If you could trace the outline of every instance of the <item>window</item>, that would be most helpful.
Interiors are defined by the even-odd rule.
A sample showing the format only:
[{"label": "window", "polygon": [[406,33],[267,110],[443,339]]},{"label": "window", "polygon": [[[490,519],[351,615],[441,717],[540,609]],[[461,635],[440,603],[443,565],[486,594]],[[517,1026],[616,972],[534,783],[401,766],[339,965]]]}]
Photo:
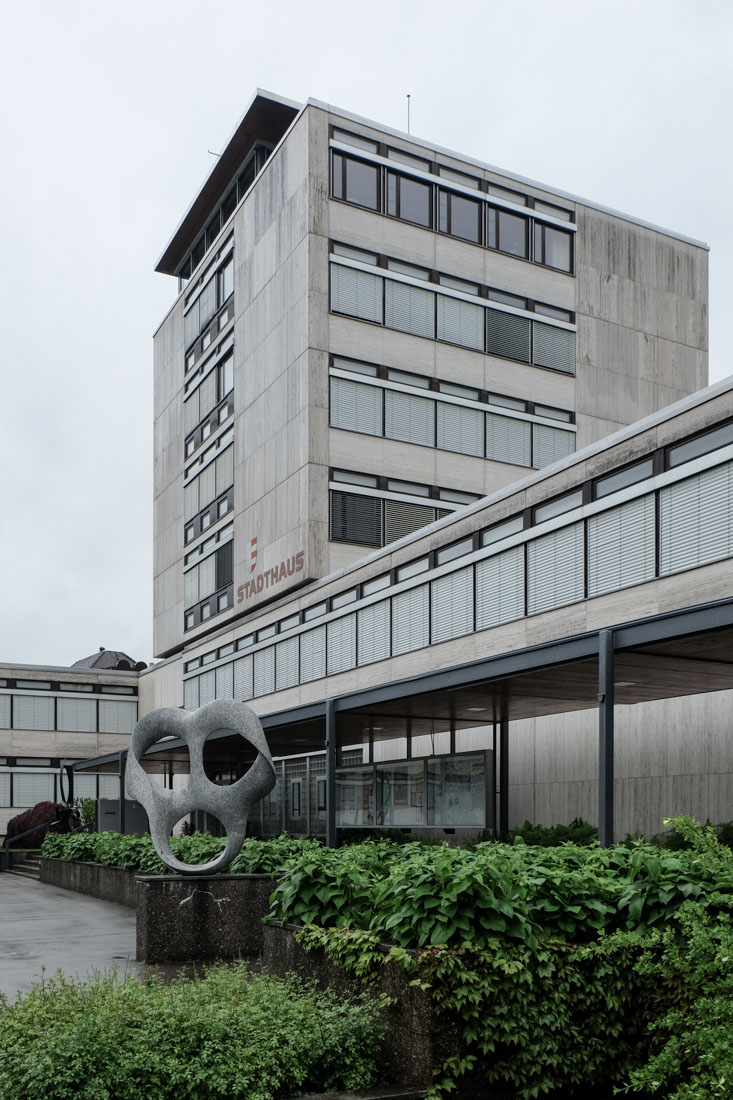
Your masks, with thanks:
[{"label": "window", "polygon": [[668,467],[672,468],[700,456],[733,443],[733,421],[716,429],[709,431],[683,443],[669,448],[667,454]]},{"label": "window", "polygon": [[331,307],[334,312],[341,313],[364,320],[382,324],[382,277],[363,271],[332,264],[331,269]]},{"label": "window", "polygon": [[507,211],[490,207],[487,212],[488,220],[488,246],[505,253],[525,259],[529,257],[529,219],[520,215]]},{"label": "window", "polygon": [[231,254],[217,273],[212,273],[196,298],[189,306],[184,316],[184,344],[187,349],[207,327],[233,292],[233,275],[234,269],[233,258]]},{"label": "window", "polygon": [[229,446],[224,450],[184,487],[184,503],[185,519],[189,520],[214,501],[233,484],[233,446]]},{"label": "window", "polygon": [[385,284],[385,326],[404,332],[433,339],[435,335],[435,294],[431,291],[407,284],[395,282],[388,279]]},{"label": "window", "polygon": [[438,298],[437,327],[437,336],[439,340],[471,348],[480,351],[484,351],[484,307],[440,294]]},{"label": "window", "polygon": [[357,658],[359,666],[389,658],[391,649],[390,626],[390,601],[386,599],[362,609],[358,613],[358,651]]},{"label": "window", "polygon": [[578,489],[540,505],[535,507],[533,511],[533,522],[538,524],[562,514],[564,514],[582,505],[582,490]]},{"label": "window", "polygon": [[335,198],[344,199],[348,202],[374,210],[379,210],[379,166],[339,153],[333,152],[333,194]]},{"label": "window", "polygon": [[469,455],[484,457],[484,414],[478,410],[456,405],[450,405],[439,401],[437,420],[437,446],[441,449]]},{"label": "window", "polygon": [[470,633],[473,629],[473,567],[469,566],[450,573],[433,581],[431,587],[431,639],[434,644]]},{"label": "window", "polygon": [[527,613],[531,615],[582,600],[584,595],[584,525],[580,521],[529,542],[527,549]]},{"label": "window", "polygon": [[531,466],[531,422],[491,413],[486,413],[486,457],[493,460],[526,467]]},{"label": "window", "polygon": [[356,614],[350,614],[334,620],[327,624],[327,674],[331,675],[354,668],[356,664]]},{"label": "window", "polygon": [[388,545],[393,542],[415,532],[435,520],[435,508],[407,502],[385,499],[384,504],[385,515],[384,528],[384,544]]},{"label": "window", "polygon": [[425,446],[435,446],[435,400],[392,390],[385,390],[385,436],[390,439],[401,440]]},{"label": "window", "polygon": [[571,274],[573,268],[572,261],[572,233],[535,221],[534,228],[534,256],[535,262],[567,272]]},{"label": "window", "polygon": [[330,493],[330,541],[344,542],[361,545],[377,547],[382,546],[382,502],[379,498],[336,491]]},{"label": "window", "polygon": [[387,175],[387,214],[430,228],[432,220],[432,185],[389,171]]},{"label": "window", "polygon": [[481,237],[481,211],[482,205],[479,201],[440,189],[439,194],[439,231],[475,243],[480,243]]},{"label": "window", "polygon": [[[476,566],[476,630],[482,630],[521,618],[524,614],[525,587],[524,546],[518,546],[479,562]],[[516,521],[510,521],[484,533],[484,536],[496,532],[496,541],[503,537],[505,529],[510,527]]]},{"label": "window", "polygon": [[594,482],[594,496],[596,500],[651,477],[653,473],[653,462],[651,457],[647,459],[606,476],[598,479]]},{"label": "window", "polygon": [[232,553],[233,545],[231,541],[226,543],[184,574],[184,602],[186,609],[190,608],[232,584],[233,575],[232,568]]},{"label": "window", "polygon": [[487,342],[486,349],[488,354],[511,359],[526,363],[530,363],[530,319],[523,317],[489,308],[486,312],[487,322]]},{"label": "window", "polygon": [[333,376],[330,381],[330,422],[332,427],[374,435],[382,436],[382,391],[380,387],[372,386]]},{"label": "window", "polygon": [[533,467],[538,469],[562,459],[575,452],[575,436],[573,432],[553,428],[549,426],[535,423],[532,427],[533,443]]},{"label": "window", "polygon": [[593,597],[653,579],[655,574],[655,501],[652,493],[590,517],[588,523],[588,596]]},{"label": "window", "polygon": [[571,374],[575,374],[575,332],[540,323],[533,322],[533,364]]},{"label": "window", "polygon": [[229,260],[225,264],[218,272],[218,279],[219,283],[218,290],[218,301],[219,305],[223,305],[234,291],[234,264],[233,257],[230,256]]}]

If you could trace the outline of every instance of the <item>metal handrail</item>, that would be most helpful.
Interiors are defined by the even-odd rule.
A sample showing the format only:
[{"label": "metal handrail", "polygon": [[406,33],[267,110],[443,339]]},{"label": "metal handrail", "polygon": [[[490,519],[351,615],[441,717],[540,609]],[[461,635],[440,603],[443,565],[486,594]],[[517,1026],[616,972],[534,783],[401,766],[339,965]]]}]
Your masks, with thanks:
[{"label": "metal handrail", "polygon": [[2,871],[10,870],[10,846],[41,829],[47,829],[54,825],[61,823],[65,819],[58,819],[54,821],[40,824],[18,835],[10,838],[6,838],[3,844]]}]

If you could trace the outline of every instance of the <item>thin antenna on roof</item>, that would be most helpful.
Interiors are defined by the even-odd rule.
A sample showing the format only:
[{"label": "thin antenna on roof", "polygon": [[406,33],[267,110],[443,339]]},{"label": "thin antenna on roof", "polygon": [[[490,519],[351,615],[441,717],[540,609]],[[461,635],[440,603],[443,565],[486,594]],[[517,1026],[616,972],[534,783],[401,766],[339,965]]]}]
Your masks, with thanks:
[{"label": "thin antenna on roof", "polygon": [[223,155],[210,150],[206,150],[210,153],[209,154],[219,158]]},{"label": "thin antenna on roof", "polygon": [[407,133],[410,134],[410,102],[411,96],[409,92],[406,96],[407,102]]}]

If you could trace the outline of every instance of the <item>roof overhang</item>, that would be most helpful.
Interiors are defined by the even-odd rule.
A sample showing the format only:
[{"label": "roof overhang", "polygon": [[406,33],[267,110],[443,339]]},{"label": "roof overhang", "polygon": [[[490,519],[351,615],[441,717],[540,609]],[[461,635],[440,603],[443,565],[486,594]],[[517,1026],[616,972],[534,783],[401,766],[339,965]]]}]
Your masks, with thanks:
[{"label": "roof overhang", "polygon": [[248,152],[258,140],[274,145],[278,143],[300,110],[300,105],[269,93],[258,90],[246,111],[182,219],[155,266],[157,272],[173,275],[224,193],[225,189],[234,177]]},{"label": "roof overhang", "polygon": [[[599,657],[602,631],[594,631],[381,685],[334,698],[339,743],[345,745],[404,737],[408,729],[414,735],[488,726],[502,719],[514,720],[595,708],[599,701]],[[615,703],[626,705],[733,688],[733,598],[612,626],[615,659]],[[323,701],[260,716],[273,756],[282,757],[324,750],[327,703]],[[228,729],[213,733],[206,742],[205,760],[246,760],[254,755],[242,738]],[[188,765],[187,747],[178,738],[171,738],[148,750],[144,758],[145,770],[160,771],[164,764]],[[118,754],[75,764],[76,770],[115,770]]]}]

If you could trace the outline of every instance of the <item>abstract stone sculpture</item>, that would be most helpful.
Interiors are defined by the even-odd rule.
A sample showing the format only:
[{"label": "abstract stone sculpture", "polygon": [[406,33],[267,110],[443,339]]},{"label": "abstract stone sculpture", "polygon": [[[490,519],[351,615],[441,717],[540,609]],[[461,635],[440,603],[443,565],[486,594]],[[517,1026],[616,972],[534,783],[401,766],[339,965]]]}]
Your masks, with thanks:
[{"label": "abstract stone sculpture", "polygon": [[[171,708],[162,708],[148,714],[136,724],[132,737],[127,766],[126,781],[128,791],[146,810],[154,846],[163,863],[172,870],[187,875],[208,875],[225,869],[240,851],[246,832],[247,817],[252,807],[275,786],[276,774],[262,727],[253,710],[243,703],[216,700],[191,713]],[[227,843],[222,854],[208,864],[184,864],[174,856],[170,847],[170,835],[176,823],[194,810],[204,811],[217,817],[227,831]],[[238,733],[258,751],[257,758],[245,775],[231,785],[221,786],[210,781],[204,772],[203,749],[207,736],[221,729]],[[190,773],[187,787],[180,790],[168,790],[151,780],[140,763],[145,751],[155,743],[168,736],[178,737],[188,745],[190,760]]]}]

